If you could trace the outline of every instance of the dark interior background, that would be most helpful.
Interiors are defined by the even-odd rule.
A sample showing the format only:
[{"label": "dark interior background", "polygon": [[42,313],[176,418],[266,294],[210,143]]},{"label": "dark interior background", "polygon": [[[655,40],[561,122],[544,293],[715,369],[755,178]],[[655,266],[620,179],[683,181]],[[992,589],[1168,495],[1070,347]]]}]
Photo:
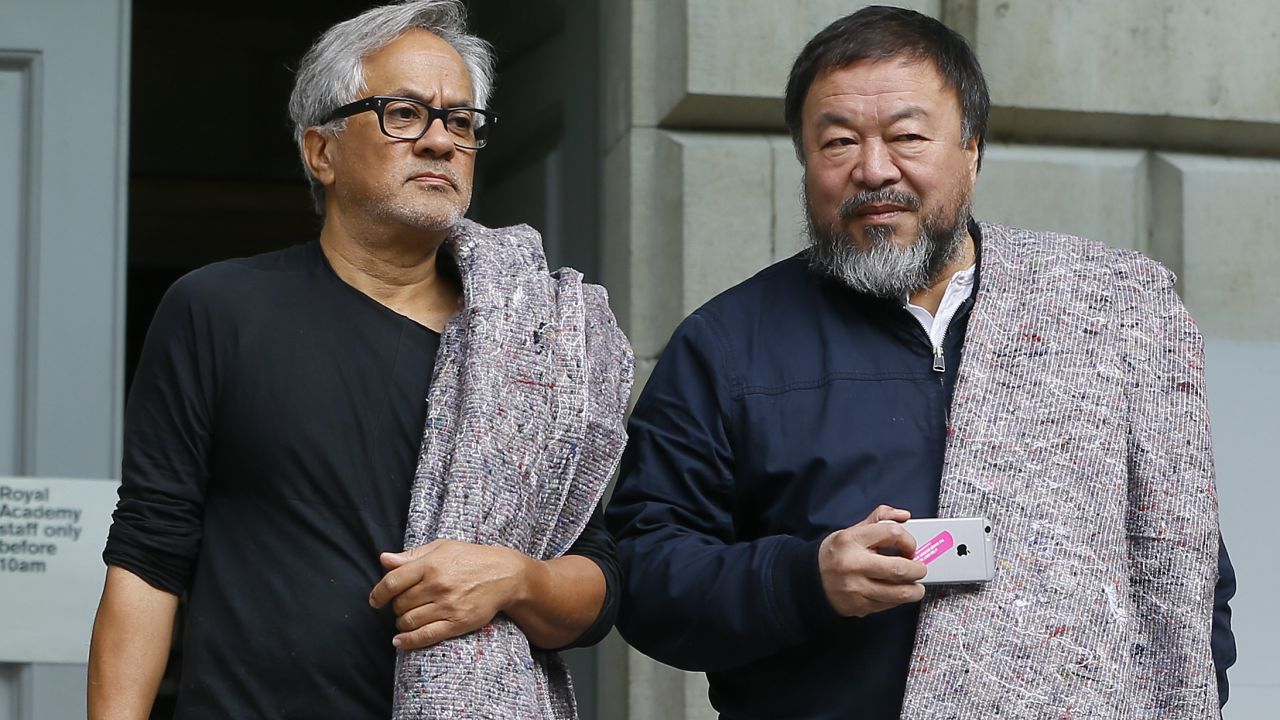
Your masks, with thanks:
[{"label": "dark interior background", "polygon": [[[125,382],[130,384],[147,327],[164,292],[179,276],[211,262],[265,252],[314,239],[319,229],[293,141],[286,106],[298,60],[323,30],[378,3],[347,0],[311,0],[305,4],[231,0],[214,3],[177,3],[166,0],[133,0]],[[478,154],[475,194],[469,216],[492,227],[524,222],[543,232],[550,266],[571,265],[596,278],[600,173],[599,2],[576,0],[468,0],[471,30],[494,44],[498,60],[497,83],[489,105],[502,116],[490,145]],[[594,650],[566,653],[574,674],[583,717],[596,715]],[[170,718],[177,663],[172,661],[153,718]]]}]

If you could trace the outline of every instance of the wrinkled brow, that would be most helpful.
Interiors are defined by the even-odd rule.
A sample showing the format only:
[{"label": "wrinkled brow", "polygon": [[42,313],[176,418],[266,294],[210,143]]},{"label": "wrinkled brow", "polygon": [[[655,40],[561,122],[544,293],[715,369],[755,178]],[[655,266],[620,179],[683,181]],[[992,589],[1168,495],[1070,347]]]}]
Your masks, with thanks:
[{"label": "wrinkled brow", "polygon": [[[400,87],[387,94],[391,96],[409,98],[430,105],[435,105],[435,102],[427,99],[423,94],[415,90],[404,87]],[[462,100],[439,106],[441,107],[474,107],[474,102],[468,97],[464,97]]]},{"label": "wrinkled brow", "polygon": [[[924,107],[917,105],[908,105],[897,109],[887,116],[885,122],[890,125],[905,119],[918,118],[926,118],[930,115]],[[828,110],[822,112],[818,118],[818,127],[837,126],[846,126],[852,123],[851,117],[838,111]]]},{"label": "wrinkled brow", "polygon": [[896,110],[889,115],[887,119],[888,124],[892,124],[902,120],[914,118],[927,118],[929,114],[927,110],[923,107],[918,105],[907,105]]}]

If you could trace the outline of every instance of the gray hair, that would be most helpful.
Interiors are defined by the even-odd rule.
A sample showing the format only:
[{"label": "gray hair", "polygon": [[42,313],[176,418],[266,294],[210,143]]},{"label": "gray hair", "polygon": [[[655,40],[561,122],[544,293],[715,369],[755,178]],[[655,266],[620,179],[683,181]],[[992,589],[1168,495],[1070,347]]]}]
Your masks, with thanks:
[{"label": "gray hair", "polygon": [[302,138],[308,128],[319,125],[322,131],[337,133],[346,127],[344,118],[321,126],[321,120],[336,108],[358,99],[365,89],[363,59],[385,47],[408,30],[423,29],[435,34],[455,49],[462,58],[470,75],[475,106],[485,110],[493,86],[494,60],[491,46],[486,41],[467,33],[465,9],[461,0],[407,0],[372,8],[358,16],[335,25],[325,32],[307,52],[301,62],[289,102],[289,112],[294,125],[294,136],[311,189],[317,213],[324,215],[324,188],[308,169],[302,150]]}]

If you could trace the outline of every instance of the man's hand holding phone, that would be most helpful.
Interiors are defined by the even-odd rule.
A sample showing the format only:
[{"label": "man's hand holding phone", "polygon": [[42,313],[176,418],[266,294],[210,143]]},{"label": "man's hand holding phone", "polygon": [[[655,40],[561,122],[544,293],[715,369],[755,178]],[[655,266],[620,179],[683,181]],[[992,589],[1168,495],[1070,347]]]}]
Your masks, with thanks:
[{"label": "man's hand holding phone", "polygon": [[[908,511],[881,504],[865,519],[855,525],[832,533],[825,538],[819,549],[819,568],[824,589],[828,599],[838,614],[848,617],[861,617],[907,603],[921,601],[925,590],[919,582],[926,574],[926,566],[912,559],[917,541],[900,525],[911,517]],[[897,556],[881,554],[881,548],[895,552]]]}]

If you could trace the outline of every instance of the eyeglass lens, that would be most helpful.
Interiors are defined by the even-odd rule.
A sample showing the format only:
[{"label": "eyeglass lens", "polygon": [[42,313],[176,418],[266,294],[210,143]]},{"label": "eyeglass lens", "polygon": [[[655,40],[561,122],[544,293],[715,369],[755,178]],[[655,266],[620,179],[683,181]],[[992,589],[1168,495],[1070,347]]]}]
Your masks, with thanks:
[{"label": "eyeglass lens", "polygon": [[[387,103],[383,111],[384,130],[391,136],[403,139],[415,139],[424,135],[430,116],[426,108],[418,104],[402,101],[392,101]],[[445,127],[459,145],[478,147],[484,144],[487,129],[482,115],[466,109],[450,109],[445,119]]]}]

